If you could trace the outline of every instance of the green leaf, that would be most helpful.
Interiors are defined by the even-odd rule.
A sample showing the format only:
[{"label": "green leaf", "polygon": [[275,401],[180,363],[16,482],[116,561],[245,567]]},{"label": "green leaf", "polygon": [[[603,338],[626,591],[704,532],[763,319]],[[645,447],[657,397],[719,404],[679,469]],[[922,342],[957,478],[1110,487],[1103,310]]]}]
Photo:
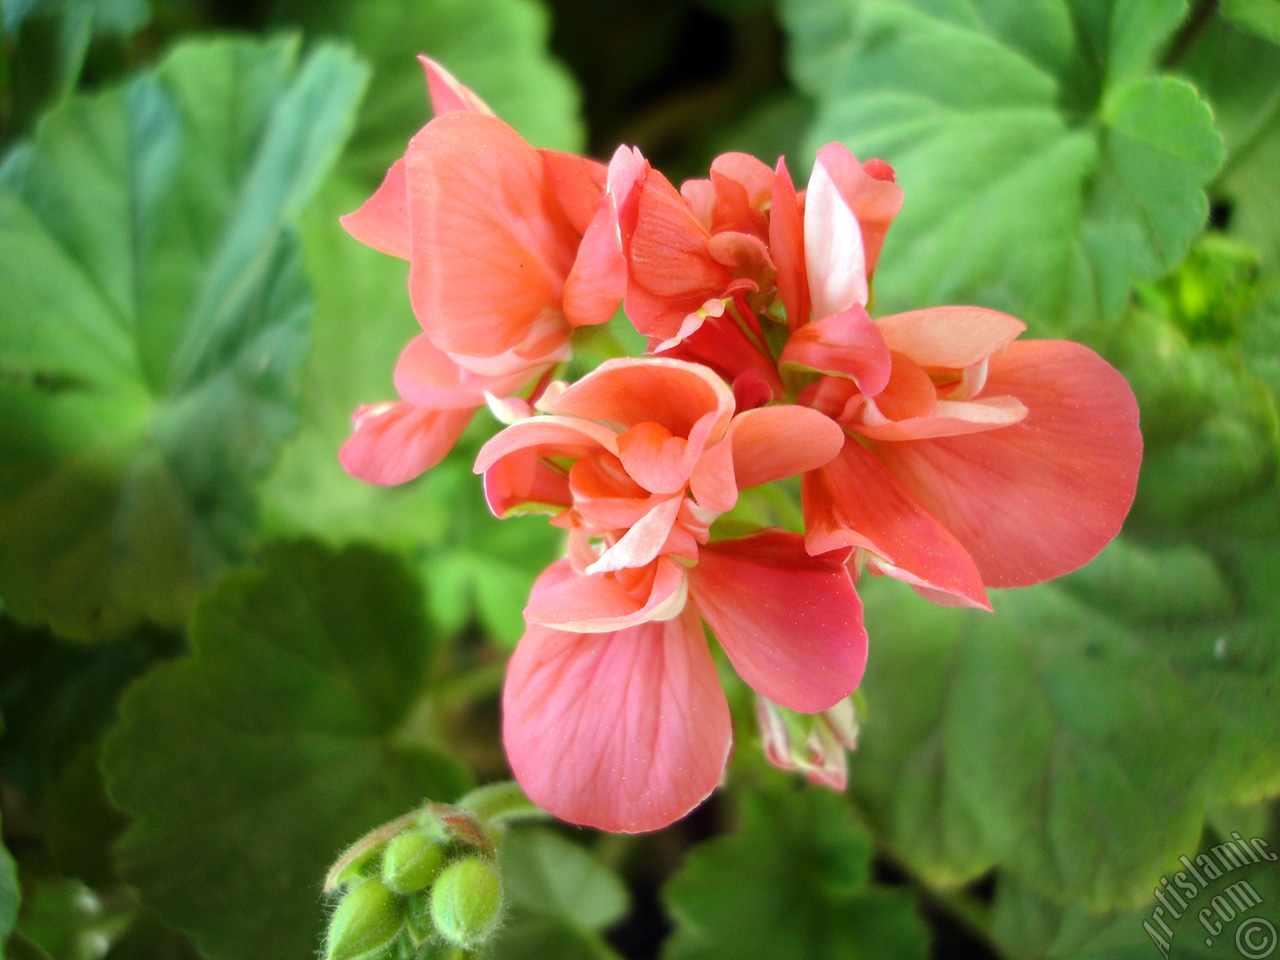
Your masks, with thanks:
[{"label": "green leaf", "polygon": [[1276,43],[1280,43],[1280,3],[1275,0],[1222,0],[1222,14],[1239,28],[1255,33]]},{"label": "green leaf", "polygon": [[296,67],[297,41],[285,39],[262,43],[243,40],[198,41],[179,46],[157,69],[105,94],[73,101],[49,117],[31,147],[10,158],[0,178],[0,430],[0,582],[13,615],[79,638],[115,634],[146,618],[173,626],[183,621],[198,590],[247,551],[255,530],[254,485],[296,422],[293,401],[311,308],[290,228],[345,140],[364,73],[347,51],[323,45]]},{"label": "green leaf", "polygon": [[[1209,838],[1198,854],[1194,846],[1181,853],[1191,867],[1175,859],[1168,866],[1158,887],[1166,902],[1151,901],[1135,910],[1093,913],[1047,900],[1025,885],[1003,878],[998,885],[992,916],[992,933],[1003,954],[1013,960],[1129,960],[1134,957],[1163,955],[1171,960],[1215,960],[1228,956],[1267,956],[1267,951],[1247,953],[1237,947],[1236,931],[1253,917],[1257,948],[1280,926],[1280,871],[1251,844],[1256,838],[1263,841],[1262,853],[1277,852],[1275,836],[1240,835],[1251,846],[1243,848],[1228,835]],[[1204,868],[1207,861],[1218,874]],[[1272,924],[1270,933],[1260,921]]]},{"label": "green leaf", "polygon": [[852,788],[895,853],[931,882],[943,886],[967,881],[996,865],[1049,897],[1068,899],[1098,908],[1141,903],[1170,859],[1196,845],[1206,807],[1213,802],[1241,802],[1280,789],[1280,712],[1274,708],[1280,683],[1280,650],[1266,603],[1237,578],[1242,565],[1263,580],[1274,575],[1280,551],[1264,540],[1228,559],[1186,544],[1154,551],[1117,541],[1087,568],[1054,584],[997,594],[994,614],[939,608],[920,602],[895,585],[867,584],[866,622],[874,644],[864,688],[870,712],[849,776]]},{"label": "green leaf", "polygon": [[518,905],[505,917],[493,937],[479,955],[482,960],[572,960],[621,960],[621,956],[596,934],[568,925],[547,915],[530,911]]},{"label": "green leaf", "polygon": [[577,152],[584,143],[584,130],[579,115],[579,96],[572,78],[547,50],[551,19],[539,0],[358,0],[352,3],[319,4],[294,0],[285,4],[286,14],[311,29],[335,33],[349,40],[374,67],[370,96],[362,109],[359,126],[346,159],[346,168],[370,183],[378,183],[392,162],[403,153],[411,136],[432,117],[418,54],[434,57],[483,98],[496,113],[536,146]]},{"label": "green leaf", "polygon": [[538,827],[514,827],[503,841],[501,853],[501,866],[504,889],[513,901],[532,911],[563,919],[588,930],[603,930],[619,920],[628,911],[628,895],[626,889],[616,874],[602,865],[580,846],[547,829]]},{"label": "green leaf", "polygon": [[922,959],[928,955],[928,935],[907,894],[868,884],[872,843],[843,798],[809,787],[790,793],[757,792],[744,796],[740,830],[693,848],[663,894],[677,926],[663,953],[666,960],[756,960],[859,960],[885,957]]},{"label": "green leaf", "polygon": [[[1280,35],[1271,42],[1239,32],[1220,18],[1214,18],[1181,67],[1204,92],[1213,107],[1216,124],[1224,135],[1227,159],[1211,190],[1216,198],[1229,204],[1228,231],[1261,250],[1265,264],[1274,270],[1280,267],[1280,182],[1274,174],[1280,166],[1280,48]],[[1280,3],[1266,0],[1274,11],[1280,11]],[[1222,8],[1229,16],[1231,7]]]},{"label": "green leaf", "polygon": [[1168,0],[979,0],[966,4],[903,0],[790,0],[783,8],[793,41],[791,67],[798,84],[818,100],[818,118],[809,143],[843,140],[861,157],[881,156],[895,167],[906,198],[877,269],[877,307],[884,313],[942,303],[975,302],[1013,312],[1041,329],[1069,330],[1115,316],[1134,282],[1157,275],[1179,262],[1208,212],[1203,188],[1221,162],[1222,147],[1208,107],[1189,84],[1151,71],[1156,55],[1177,24],[1184,6]]},{"label": "green leaf", "polygon": [[305,543],[270,547],[258,565],[232,574],[198,607],[191,627],[192,657],[159,666],[135,685],[121,704],[121,720],[107,739],[104,761],[110,797],[134,819],[117,850],[121,873],[165,920],[195,937],[201,953],[215,960],[251,960],[312,955],[321,939],[320,884],[327,866],[352,838],[424,800],[450,800],[466,787],[466,770],[410,733],[408,718],[426,690],[433,649],[423,620],[421,588],[401,563],[363,547],[337,553]]},{"label": "green leaf", "polygon": [[5,957],[5,943],[14,928],[16,922],[20,898],[16,864],[4,845],[0,841],[0,960]]}]

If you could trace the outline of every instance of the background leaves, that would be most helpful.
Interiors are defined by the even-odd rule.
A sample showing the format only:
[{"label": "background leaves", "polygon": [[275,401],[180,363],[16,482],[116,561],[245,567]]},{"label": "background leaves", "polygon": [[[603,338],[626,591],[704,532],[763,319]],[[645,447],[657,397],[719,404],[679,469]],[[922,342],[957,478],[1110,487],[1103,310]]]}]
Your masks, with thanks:
[{"label": "background leaves", "polygon": [[[212,958],[272,958],[309,956],[320,936],[319,884],[330,862],[362,832],[429,799],[452,800],[469,781],[466,771],[420,738],[414,712],[427,686],[433,655],[418,584],[397,561],[356,547],[337,554],[312,544],[272,546],[255,566],[235,573],[199,607],[191,628],[193,656],[157,667],[121,703],[121,721],[107,743],[104,761],[111,798],[135,819],[118,848],[121,872],[163,916],[194,935],[202,953]],[[181,757],[180,775],[175,776],[173,757]]]},{"label": "background leaves", "polygon": [[109,636],[145,619],[180,625],[197,591],[248,549],[254,526],[253,486],[296,421],[291,405],[311,308],[289,228],[336,155],[350,125],[364,73],[347,52],[325,46],[296,69],[297,42],[223,41],[180,46],[161,67],[116,91],[75,101],[49,117],[33,144],[9,156],[0,179],[0,233],[6,253],[0,272],[0,448],[4,456],[0,482],[0,571],[11,611],[75,637]]}]

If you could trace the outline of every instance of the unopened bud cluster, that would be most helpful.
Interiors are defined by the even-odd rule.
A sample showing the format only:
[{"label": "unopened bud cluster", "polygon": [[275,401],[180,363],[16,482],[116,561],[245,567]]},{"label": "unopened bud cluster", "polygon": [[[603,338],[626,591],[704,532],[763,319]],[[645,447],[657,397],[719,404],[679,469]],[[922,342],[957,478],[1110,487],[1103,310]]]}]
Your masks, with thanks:
[{"label": "unopened bud cluster", "polygon": [[340,895],[330,919],[325,948],[325,960],[421,960],[441,956],[451,948],[472,951],[483,945],[498,925],[502,908],[502,887],[493,844],[478,821],[470,813],[451,806],[430,803],[426,808],[378,828],[349,849],[331,870],[325,888]]},{"label": "unopened bud cluster", "polygon": [[756,699],[758,727],[765,756],[771,764],[785,770],[802,772],[810,782],[842,792],[847,785],[848,767],[847,753],[856,749],[860,726],[861,696],[856,692],[825,711],[812,715],[799,714],[781,707],[758,695]]}]

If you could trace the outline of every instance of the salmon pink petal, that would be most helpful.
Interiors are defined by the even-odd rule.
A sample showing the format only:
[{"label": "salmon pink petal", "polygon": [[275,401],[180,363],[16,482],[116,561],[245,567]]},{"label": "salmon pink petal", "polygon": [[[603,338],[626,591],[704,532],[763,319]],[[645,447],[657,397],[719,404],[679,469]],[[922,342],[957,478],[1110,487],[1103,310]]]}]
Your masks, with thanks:
[{"label": "salmon pink petal", "polygon": [[962,369],[980,361],[1008,345],[1027,328],[1022,321],[997,311],[965,306],[946,306],[881,317],[875,321],[891,350],[909,357],[922,367]]},{"label": "salmon pink petal", "polygon": [[1026,406],[1027,417],[1013,426],[970,435],[874,445],[874,451],[932,514],[945,524],[972,555],[988,587],[1025,586],[1067,573],[1089,561],[1119,530],[1134,498],[1142,447],[1136,401],[1123,377],[1094,352],[1078,344],[1062,341],[1013,342],[990,366],[986,392],[1014,397]]},{"label": "salmon pink petal", "polygon": [[697,617],[688,611],[677,619],[601,634],[566,633],[531,624],[510,660],[503,697],[503,737],[513,774],[531,799],[561,820],[612,832],[637,832],[660,829],[691,811],[718,786],[731,746],[732,734],[729,710]]},{"label": "salmon pink petal", "polygon": [[580,244],[574,264],[566,281],[563,295],[564,311],[569,324],[574,327],[604,323],[615,315],[626,292],[627,282],[627,264],[623,249],[617,210],[612,197],[606,197],[588,226]]},{"label": "salmon pink petal", "polygon": [[665,620],[676,616],[685,606],[688,587],[685,569],[671,560],[660,558],[636,581],[612,573],[576,574],[566,561],[557,561],[535,584],[524,612],[526,620],[559,629],[591,633],[608,632],[650,621]]},{"label": "salmon pink petal", "polygon": [[634,228],[628,243],[629,280],[625,303],[626,312],[641,333],[667,341],[680,336],[687,315],[698,311],[706,301],[722,296],[731,278],[730,270],[712,257],[707,247],[710,234],[680,195],[660,173],[650,169],[637,193]]},{"label": "salmon pink petal", "polygon": [[395,381],[398,392],[406,400],[417,405],[439,409],[475,408],[484,403],[487,395],[506,396],[537,376],[541,371],[534,369],[499,377],[485,377],[464,369],[436,347],[425,334],[413,338],[402,353],[395,368]]},{"label": "salmon pink petal", "polygon": [[393,163],[382,183],[370,198],[357,210],[340,218],[340,222],[350,235],[359,241],[381,252],[404,259],[410,258],[410,229],[405,161],[402,157]]},{"label": "salmon pink petal", "polygon": [[793,330],[809,320],[810,304],[803,243],[803,217],[793,182],[784,161],[780,159],[777,166],[769,224],[769,243],[776,270],[776,282],[786,312],[788,326]]},{"label": "salmon pink petal", "polygon": [[535,511],[557,513],[573,504],[567,476],[550,466],[538,456],[536,450],[522,450],[501,459],[486,471],[483,478],[486,501],[492,513],[501,519],[515,512],[528,512]]},{"label": "salmon pink petal", "polygon": [[837,423],[815,410],[795,405],[777,405],[750,410],[736,416],[729,429],[737,489],[744,489],[799,474],[821,467],[837,455],[844,445],[845,435]]},{"label": "salmon pink petal", "polygon": [[867,640],[862,621],[862,607],[844,560],[848,551],[810,557],[799,534],[768,532],[741,539],[715,542],[700,548],[698,564],[689,571],[691,602],[707,622],[742,679],[763,696],[787,708],[810,713],[830,708],[859,684],[866,661]]},{"label": "salmon pink petal", "polygon": [[410,275],[410,295],[419,323],[437,345],[449,354],[488,358],[514,351],[533,361],[562,349],[570,331],[561,311],[561,290],[575,258],[579,239],[547,181],[541,156],[508,126],[494,117],[457,111],[435,119],[413,138],[406,156],[413,252]]},{"label": "salmon pink petal", "polygon": [[928,372],[911,358],[899,352],[892,352],[892,366],[889,379],[884,388],[875,395],[874,408],[881,419],[898,420],[930,416],[936,407],[938,396],[938,390]]},{"label": "salmon pink petal", "polygon": [[877,394],[889,383],[892,365],[890,352],[877,326],[862,306],[856,304],[847,310],[801,326],[791,334],[779,358],[780,363],[800,366],[830,375],[847,377],[857,384],[861,392],[869,396]]},{"label": "salmon pink petal", "polygon": [[543,407],[547,412],[614,423],[625,429],[650,421],[659,424],[675,437],[691,437],[695,426],[708,413],[714,414],[707,431],[708,439],[713,442],[719,439],[733,414],[734,402],[731,389],[711,370],[698,364],[659,358],[616,358],[604,362],[594,371],[570,386]]},{"label": "salmon pink petal", "polygon": [[875,160],[860,165],[844,144],[833,143],[819,149],[816,161],[825,167],[843,198],[853,212],[861,229],[867,276],[874,272],[887,230],[900,209],[903,201],[903,191],[896,185],[894,171],[885,161]]},{"label": "salmon pink petal", "polygon": [[713,183],[723,179],[738,185],[743,189],[748,204],[755,209],[764,209],[771,200],[775,182],[775,173],[766,164],[751,155],[740,152],[729,152],[718,156],[713,161],[710,168]]},{"label": "salmon pink petal", "polygon": [[881,418],[875,422],[867,416],[876,409],[874,401],[866,405],[863,421],[851,423],[850,428],[862,435],[875,440],[902,441],[954,436],[1004,428],[1022,421],[1027,415],[1027,408],[1014,397],[992,397],[971,401],[937,401],[930,415],[894,421]]},{"label": "salmon pink petal", "polygon": [[647,421],[629,429],[617,438],[619,457],[629,476],[644,489],[659,494],[672,494],[682,491],[688,482],[693,463],[686,463],[685,454],[689,445],[686,439],[673,436],[666,428],[652,421]]},{"label": "salmon pink petal", "polygon": [[579,235],[584,234],[596,213],[601,198],[605,191],[607,172],[606,166],[596,160],[554,150],[542,149],[537,152],[542,158],[548,180],[569,222]]},{"label": "salmon pink petal", "polygon": [[403,402],[396,402],[363,407],[356,411],[354,432],[341,448],[338,458],[347,472],[358,479],[378,485],[397,485],[413,479],[440,462],[453,447],[472,418],[477,408],[438,410]]},{"label": "salmon pink petal", "polygon": [[981,577],[971,557],[955,537],[931,514],[873,454],[851,437],[836,459],[802,478],[802,501],[805,519],[807,549],[815,555],[846,547],[862,547],[884,559],[878,569],[914,585],[952,594],[967,605],[990,609]]},{"label": "salmon pink petal", "polygon": [[485,443],[477,455],[474,472],[483,473],[504,457],[518,451],[534,449],[539,457],[579,459],[596,453],[603,449],[616,454],[616,434],[607,428],[586,420],[548,416],[539,416],[520,421],[505,428]]},{"label": "salmon pink petal", "polygon": [[455,78],[448,70],[431,58],[420,54],[419,59],[425,70],[428,89],[434,112],[436,116],[455,111],[473,112],[493,116],[493,111],[481,98]]}]

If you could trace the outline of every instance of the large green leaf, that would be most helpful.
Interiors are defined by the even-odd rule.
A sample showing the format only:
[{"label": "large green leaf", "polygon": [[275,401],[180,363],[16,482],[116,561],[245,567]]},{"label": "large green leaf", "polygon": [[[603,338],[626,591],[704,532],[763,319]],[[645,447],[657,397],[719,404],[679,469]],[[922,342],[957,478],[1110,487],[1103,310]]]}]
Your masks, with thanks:
[{"label": "large green leaf", "polygon": [[72,102],[46,119],[37,140],[6,163],[0,187],[0,514],[0,591],[13,614],[79,638],[114,633],[145,618],[172,625],[183,621],[196,591],[247,549],[255,529],[254,485],[295,423],[294,397],[311,308],[291,228],[346,138],[364,75],[348,51],[324,45],[297,67],[297,41],[201,40],[178,47],[159,67],[117,90]]},{"label": "large green leaf", "polygon": [[423,599],[417,582],[399,561],[361,547],[337,553],[306,543],[269,547],[258,565],[230,575],[197,609],[191,628],[194,656],[160,666],[134,685],[121,704],[121,719],[107,739],[104,762],[111,799],[134,818],[117,851],[121,872],[164,919],[194,936],[202,953],[216,960],[301,959],[313,955],[321,934],[320,886],[326,867],[352,838],[429,798],[451,800],[465,785],[466,771],[421,740],[414,711],[427,689],[433,649],[423,618]]},{"label": "large green leaf", "polygon": [[1194,847],[1182,852],[1183,860],[1171,863],[1157,889],[1165,902],[1152,901],[1135,910],[1094,913],[1049,901],[1018,881],[1000,880],[992,914],[992,930],[997,943],[1008,960],[1129,960],[1134,957],[1163,955],[1171,960],[1211,960],[1231,956],[1262,958],[1273,953],[1280,924],[1280,872],[1266,856],[1278,852],[1275,835],[1241,834],[1238,840],[1228,835],[1213,836],[1198,853]]},{"label": "large green leaf", "polygon": [[908,895],[869,884],[872,841],[841,797],[806,786],[796,792],[755,792],[744,797],[740,830],[694,848],[665,890],[665,899],[677,926],[662,955],[669,960],[875,960],[886,956],[901,960],[923,959],[928,954],[928,935]]},{"label": "large green leaf", "polygon": [[568,73],[548,52],[549,16],[539,0],[363,0],[322,3],[283,0],[285,14],[314,30],[335,33],[349,40],[375,67],[370,89],[347,159],[348,168],[376,183],[431,114],[418,53],[433,56],[489,103],[495,112],[536,146],[575,151],[584,143],[577,88]]},{"label": "large green leaf", "polygon": [[[1222,20],[1214,18],[1181,67],[1201,87],[1214,109],[1215,121],[1224,134],[1227,159],[1213,186],[1213,193],[1230,204],[1229,231],[1259,248],[1268,267],[1280,269],[1280,179],[1275,175],[1280,166],[1280,47],[1280,32],[1269,42],[1241,33]],[[1264,0],[1272,9],[1272,17],[1280,25],[1280,3]]]},{"label": "large green leaf", "polygon": [[1104,908],[1147,900],[1159,874],[1178,853],[1195,848],[1206,806],[1213,801],[1245,801],[1280,789],[1280,645],[1274,629],[1275,606],[1258,586],[1274,576],[1280,556],[1265,528],[1256,541],[1215,557],[1188,544],[1154,551],[1118,541],[1084,570],[1054,584],[997,594],[994,614],[938,608],[917,600],[897,585],[868,584],[866,617],[872,645],[865,691],[871,713],[851,769],[850,784],[893,850],[917,871],[939,885],[959,884],[997,865],[1043,894]]},{"label": "large green leaf", "polygon": [[876,278],[880,312],[965,301],[1008,310],[1039,326],[1066,330],[1117,313],[1134,282],[1175,266],[1205,219],[1208,206],[1202,189],[1221,161],[1222,147],[1208,108],[1191,85],[1152,70],[1159,51],[1178,24],[1184,5],[1173,0],[977,0],[967,3],[930,0],[790,0],[783,6],[792,41],[791,72],[820,108],[810,145],[842,139],[861,157],[881,156],[895,167],[907,200],[889,235]]}]

